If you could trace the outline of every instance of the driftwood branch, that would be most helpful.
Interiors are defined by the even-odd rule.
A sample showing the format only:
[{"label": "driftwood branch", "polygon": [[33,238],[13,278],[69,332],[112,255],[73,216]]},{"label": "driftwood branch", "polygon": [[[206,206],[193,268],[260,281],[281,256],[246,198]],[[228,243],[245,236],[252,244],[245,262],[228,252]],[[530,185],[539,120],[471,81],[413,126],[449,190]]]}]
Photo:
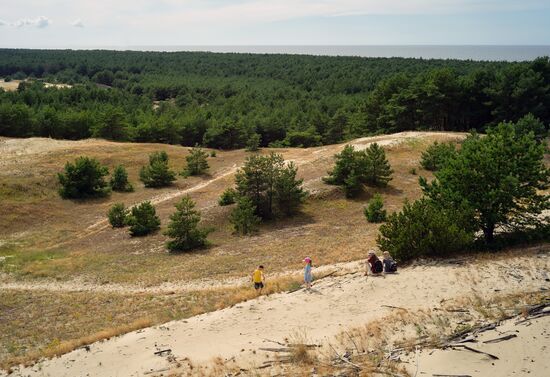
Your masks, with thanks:
[{"label": "driftwood branch", "polygon": [[517,335],[515,334],[511,334],[497,338],[485,341],[482,343],[488,344],[492,343],[496,343],[507,340],[517,337]]},{"label": "driftwood branch", "polygon": [[393,309],[403,310],[407,311],[407,309],[402,307],[400,307],[389,305],[381,305],[381,307],[385,307]]},{"label": "driftwood branch", "polygon": [[486,352],[475,349],[466,345],[460,344],[456,344],[458,345],[453,345],[452,348],[463,348],[472,352],[473,352],[485,355],[494,360],[498,360],[499,358],[496,356]]},{"label": "driftwood branch", "polygon": [[154,352],[155,356],[156,355],[162,356],[165,353],[171,353],[172,350],[170,349],[164,349],[166,350],[162,350]]}]

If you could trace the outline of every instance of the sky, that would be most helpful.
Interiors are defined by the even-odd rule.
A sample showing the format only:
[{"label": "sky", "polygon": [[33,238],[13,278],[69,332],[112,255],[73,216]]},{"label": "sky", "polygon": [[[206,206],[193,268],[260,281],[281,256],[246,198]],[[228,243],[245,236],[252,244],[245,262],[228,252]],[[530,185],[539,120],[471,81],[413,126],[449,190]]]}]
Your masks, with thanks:
[{"label": "sky", "polygon": [[61,48],[203,45],[468,45],[550,45],[550,0],[265,0],[0,0],[0,47]]}]

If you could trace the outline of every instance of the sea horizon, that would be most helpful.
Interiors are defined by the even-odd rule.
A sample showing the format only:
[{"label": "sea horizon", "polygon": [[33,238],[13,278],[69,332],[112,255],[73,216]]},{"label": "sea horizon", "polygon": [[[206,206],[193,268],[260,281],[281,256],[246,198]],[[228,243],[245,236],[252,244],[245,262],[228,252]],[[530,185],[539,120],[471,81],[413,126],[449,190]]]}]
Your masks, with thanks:
[{"label": "sea horizon", "polygon": [[[488,61],[528,61],[543,56],[550,56],[550,45],[422,45],[417,45],[157,45],[97,46],[68,46],[42,47],[37,49],[105,50],[128,51],[180,52],[184,51],[197,52],[230,53],[275,54],[287,54],[329,56],[349,56],[379,58],[389,58],[393,57],[427,59],[450,59]],[[26,47],[1,47],[5,48],[28,48]]]}]

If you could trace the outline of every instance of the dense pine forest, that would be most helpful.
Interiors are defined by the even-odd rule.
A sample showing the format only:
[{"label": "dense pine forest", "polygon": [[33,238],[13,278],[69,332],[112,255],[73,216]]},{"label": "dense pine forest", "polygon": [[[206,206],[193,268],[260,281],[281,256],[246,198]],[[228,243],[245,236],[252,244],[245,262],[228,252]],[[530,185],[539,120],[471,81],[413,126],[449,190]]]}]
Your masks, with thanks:
[{"label": "dense pine forest", "polygon": [[[547,126],[550,122],[550,61],[548,57],[520,63],[388,58],[331,57],[296,55],[227,54],[194,52],[166,52],[31,50],[0,49],[0,78],[23,81],[16,91],[0,91],[0,135],[17,137],[40,136],[69,139],[96,137],[117,140],[195,145],[226,149],[254,146],[310,146],[334,143],[360,136],[409,130],[436,130],[457,131],[480,130],[503,121],[516,121],[530,112]],[[67,88],[48,87],[45,83],[63,83],[72,86]]]}]

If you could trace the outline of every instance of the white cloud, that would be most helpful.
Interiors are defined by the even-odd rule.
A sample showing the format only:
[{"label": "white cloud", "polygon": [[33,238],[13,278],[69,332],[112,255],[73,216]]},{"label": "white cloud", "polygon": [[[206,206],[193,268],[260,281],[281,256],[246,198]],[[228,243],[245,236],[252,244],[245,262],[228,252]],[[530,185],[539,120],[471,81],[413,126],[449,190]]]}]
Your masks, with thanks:
[{"label": "white cloud", "polygon": [[9,24],[10,26],[21,27],[33,26],[39,28],[45,28],[49,26],[52,22],[51,20],[46,17],[42,16],[33,19],[29,18],[23,18]]},{"label": "white cloud", "polygon": [[84,27],[84,25],[81,19],[77,19],[70,23],[72,25],[70,26],[82,28]]},{"label": "white cloud", "polygon": [[2,26],[7,25],[7,21],[6,23],[5,21],[0,19],[0,26]]}]

